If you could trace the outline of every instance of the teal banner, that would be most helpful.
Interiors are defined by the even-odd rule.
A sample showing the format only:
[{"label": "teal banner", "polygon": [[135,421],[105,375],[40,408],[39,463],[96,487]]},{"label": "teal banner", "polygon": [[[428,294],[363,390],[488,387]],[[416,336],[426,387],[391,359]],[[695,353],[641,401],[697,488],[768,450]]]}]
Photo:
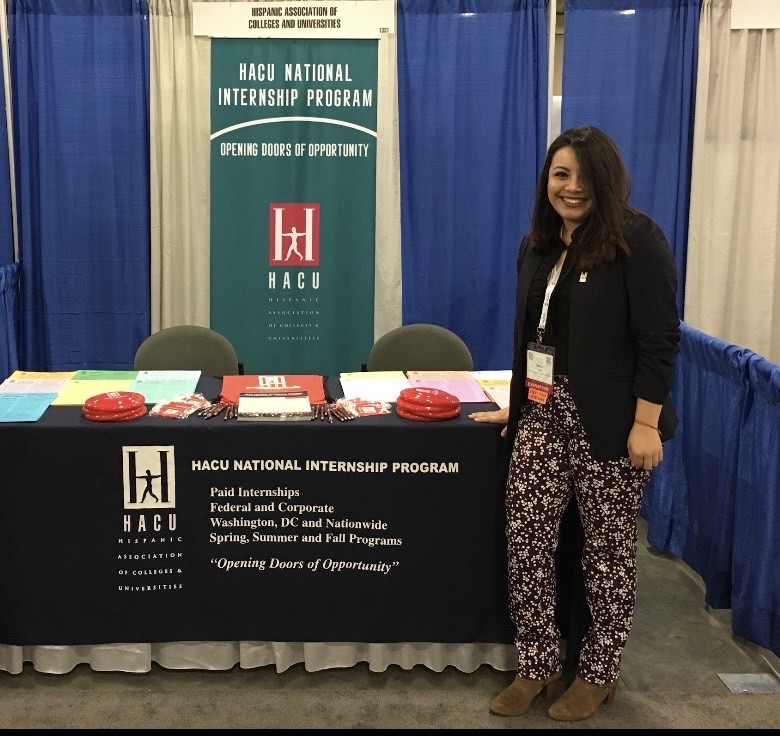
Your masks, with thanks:
[{"label": "teal banner", "polygon": [[211,266],[210,325],[233,341],[246,373],[317,373],[330,375],[362,368],[373,342],[378,41],[374,40],[286,39],[211,39]]}]

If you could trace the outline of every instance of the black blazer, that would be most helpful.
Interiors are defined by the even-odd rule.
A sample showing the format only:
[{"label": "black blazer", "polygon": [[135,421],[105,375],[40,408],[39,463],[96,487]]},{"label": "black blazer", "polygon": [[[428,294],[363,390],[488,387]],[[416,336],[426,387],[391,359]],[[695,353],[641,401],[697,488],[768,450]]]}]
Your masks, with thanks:
[{"label": "black blazer", "polygon": [[[627,256],[621,251],[615,259],[588,271],[585,280],[575,271],[570,304],[568,372],[570,389],[595,457],[604,460],[627,456],[627,438],[633,423],[637,397],[663,406],[659,424],[664,441],[674,435],[678,419],[669,398],[680,337],[680,325],[676,301],[677,277],[672,251],[662,231],[649,217],[640,213],[632,218],[624,232],[632,254]],[[521,408],[528,399],[525,385],[526,347],[537,327],[528,323],[528,293],[533,277],[543,258],[539,252],[529,248],[527,236],[522,241],[518,257],[513,369],[510,397],[509,437],[514,438]]]}]

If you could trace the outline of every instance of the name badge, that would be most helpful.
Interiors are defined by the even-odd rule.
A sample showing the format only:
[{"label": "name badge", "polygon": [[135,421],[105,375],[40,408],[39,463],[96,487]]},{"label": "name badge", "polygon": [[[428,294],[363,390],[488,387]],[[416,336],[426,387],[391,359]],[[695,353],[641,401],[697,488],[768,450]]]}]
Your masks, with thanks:
[{"label": "name badge", "polygon": [[525,384],[528,389],[528,399],[544,405],[553,392],[554,374],[554,348],[536,343],[527,343],[527,359]]}]

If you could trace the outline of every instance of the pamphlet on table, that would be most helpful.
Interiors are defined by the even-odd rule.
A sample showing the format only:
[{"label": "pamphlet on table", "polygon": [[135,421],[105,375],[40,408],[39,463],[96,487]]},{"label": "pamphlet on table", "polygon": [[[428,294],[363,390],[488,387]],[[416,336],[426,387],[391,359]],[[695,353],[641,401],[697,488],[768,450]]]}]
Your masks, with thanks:
[{"label": "pamphlet on table", "polygon": [[285,392],[307,392],[310,404],[325,403],[324,376],[315,374],[251,374],[249,375],[234,375],[224,376],[222,380],[221,400],[233,404],[238,403],[240,395],[245,393],[274,394]]},{"label": "pamphlet on table", "polygon": [[402,389],[409,388],[411,384],[403,371],[363,371],[341,373],[340,378],[343,394],[346,399],[361,399],[369,401],[390,402],[395,402]]},{"label": "pamphlet on table", "polygon": [[308,393],[304,391],[283,391],[281,392],[259,392],[243,393],[239,394],[237,417],[238,421],[292,421],[311,420],[313,415]]}]

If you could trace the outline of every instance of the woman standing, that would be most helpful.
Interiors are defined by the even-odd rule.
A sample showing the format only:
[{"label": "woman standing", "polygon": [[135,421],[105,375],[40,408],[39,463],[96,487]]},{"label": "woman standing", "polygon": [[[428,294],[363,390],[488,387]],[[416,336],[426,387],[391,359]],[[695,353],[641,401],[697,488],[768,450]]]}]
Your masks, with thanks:
[{"label": "woman standing", "polygon": [[519,716],[560,677],[560,633],[555,622],[555,552],[562,513],[574,494],[584,529],[582,568],[591,623],[584,635],[575,680],[547,712],[551,718],[562,721],[584,720],[615,696],[623,650],[631,629],[636,598],[636,524],[642,494],[652,470],[663,460],[663,441],[671,437],[678,422],[669,398],[679,340],[675,263],[668,242],[655,222],[628,204],[629,178],[617,146],[602,130],[588,126],[565,130],[550,146],[538,185],[530,232],[524,237],[519,251],[513,369],[509,410],[471,414],[475,421],[505,422],[510,437],[514,435],[506,492],[509,602],[518,657],[517,677],[489,705],[493,714]]}]

